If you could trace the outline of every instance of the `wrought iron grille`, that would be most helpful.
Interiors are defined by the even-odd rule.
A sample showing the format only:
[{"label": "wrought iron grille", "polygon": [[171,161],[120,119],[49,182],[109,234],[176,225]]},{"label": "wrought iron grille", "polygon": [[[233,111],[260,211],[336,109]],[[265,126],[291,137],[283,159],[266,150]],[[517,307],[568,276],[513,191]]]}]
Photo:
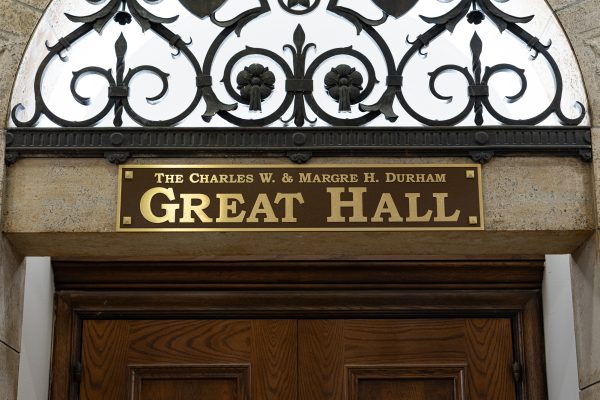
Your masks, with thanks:
[{"label": "wrought iron grille", "polygon": [[[103,154],[112,162],[123,162],[132,154],[179,155],[211,152],[245,154],[285,152],[295,162],[305,162],[314,154],[386,154],[469,155],[477,161],[487,161],[495,154],[529,152],[575,155],[591,159],[591,135],[586,123],[585,99],[576,102],[577,111],[565,110],[563,73],[551,49],[551,42],[544,43],[526,29],[535,16],[516,16],[500,9],[492,0],[453,0],[436,15],[437,6],[427,10],[429,15],[414,15],[418,0],[372,0],[377,15],[366,15],[363,0],[238,0],[233,15],[223,18],[221,14],[233,0],[168,0],[205,28],[210,25],[214,36],[203,47],[193,46],[189,32],[176,32],[178,15],[158,15],[160,0],[87,0],[95,8],[90,15],[64,14],[75,28],[52,43],[46,43],[47,52],[36,71],[32,87],[34,100],[27,111],[21,103],[13,106],[10,118],[13,126],[7,134],[7,162],[14,162],[19,155],[54,154],[93,156]],[[84,118],[69,118],[61,101],[49,101],[43,96],[52,63],[66,62],[68,49],[86,45],[92,35],[101,34],[109,27],[122,30],[114,42],[111,67],[89,65],[71,72],[70,93],[78,104],[89,108],[94,102],[79,87],[90,74],[104,80],[103,105]],[[165,118],[137,110],[141,91],[133,84],[139,76],[151,74],[159,81],[157,93],[144,99],[152,105],[168,98],[171,76],[158,64],[130,65],[127,34],[131,35],[131,26],[139,26],[145,37],[169,45],[173,59],[187,62],[186,85],[187,95],[171,104],[172,115]],[[516,48],[528,48],[537,69],[544,68],[552,82],[545,87],[547,105],[543,97],[526,97],[530,85],[525,68],[515,64],[512,54],[502,54],[506,61],[487,65],[482,55],[498,49],[483,33],[492,25],[502,37],[510,36]],[[471,32],[468,44],[469,55],[460,63],[444,63],[429,71],[426,86],[416,89],[412,83],[415,69],[434,50],[437,40],[453,40],[451,34],[460,29]],[[250,45],[258,41],[252,25],[269,26],[269,15],[276,12],[292,15],[293,29],[270,32],[285,39],[284,49]],[[336,32],[323,25],[329,20],[350,26],[377,53],[363,51],[345,31]],[[389,26],[389,22],[418,17],[424,30],[406,32]],[[517,78],[516,92],[504,97],[505,103],[497,104],[507,80],[497,78],[508,73]],[[328,35],[341,36],[348,45],[328,48],[318,42]],[[418,104],[426,91],[437,104],[434,110]],[[248,45],[232,54],[226,54],[234,40]],[[514,117],[503,104],[524,104]],[[450,88],[442,82],[451,72],[459,77]],[[463,95],[459,101],[439,87]],[[450,114],[439,110],[455,101]],[[320,11],[317,24],[306,18]],[[156,53],[168,47],[151,47]]]}]

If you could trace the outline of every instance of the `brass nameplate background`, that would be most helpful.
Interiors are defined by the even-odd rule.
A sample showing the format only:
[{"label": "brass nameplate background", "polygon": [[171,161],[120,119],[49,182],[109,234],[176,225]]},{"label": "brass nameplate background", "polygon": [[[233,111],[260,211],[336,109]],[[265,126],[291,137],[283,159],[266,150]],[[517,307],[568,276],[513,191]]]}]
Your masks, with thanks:
[{"label": "brass nameplate background", "polygon": [[439,230],[484,230],[481,176],[481,165],[408,165],[324,165],[304,166],[282,165],[188,165],[144,165],[120,166],[117,231],[127,232],[244,231],[416,231]]}]

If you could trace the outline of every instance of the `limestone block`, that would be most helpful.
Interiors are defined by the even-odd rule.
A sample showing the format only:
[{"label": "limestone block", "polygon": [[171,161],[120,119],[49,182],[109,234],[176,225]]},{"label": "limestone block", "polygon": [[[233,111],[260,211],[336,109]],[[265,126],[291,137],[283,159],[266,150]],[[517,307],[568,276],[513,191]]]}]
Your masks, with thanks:
[{"label": "limestone block", "polygon": [[13,84],[21,58],[25,49],[27,39],[7,35],[0,33],[0,129],[5,127],[8,119],[8,108]]},{"label": "limestone block", "polygon": [[[21,228],[27,231],[48,232],[56,231],[69,232],[108,232],[115,229],[117,188],[117,167],[104,160],[88,159],[40,159],[38,160],[20,160],[8,169],[7,173],[15,177],[12,187],[15,203],[12,209],[4,208],[6,225],[11,226],[18,221]],[[29,172],[19,169],[26,166]],[[19,172],[26,173],[27,177]]]},{"label": "limestone block", "polygon": [[24,279],[25,269],[22,263],[23,259],[13,250],[11,245],[4,237],[0,237],[0,317],[0,340],[15,349],[20,350],[23,301]]},{"label": "limestone block", "polygon": [[177,260],[252,259],[286,260],[311,258],[324,260],[339,259],[354,259],[383,260],[428,257],[451,259],[480,258],[502,259],[511,256],[519,258],[539,258],[551,253],[563,254],[570,253],[589,237],[589,231],[570,232],[542,231],[482,232],[446,232],[245,232],[143,233],[11,233],[6,235],[16,248],[32,256],[51,256],[57,258],[143,260]]},{"label": "limestone block", "polygon": [[578,358],[579,380],[580,387],[584,388],[600,381],[600,237],[597,233],[573,255],[574,261],[571,267],[572,275],[572,286],[574,305],[574,315]]},{"label": "limestone block", "polygon": [[[117,167],[100,159],[22,159],[8,169],[5,231],[13,232],[110,232],[115,230],[117,188]],[[553,231],[593,230],[594,226],[594,206],[590,165],[575,158],[531,158],[519,157],[503,158],[499,157],[483,167],[484,201],[486,229],[492,231],[542,230]],[[186,160],[169,160],[135,159],[136,163],[218,163],[237,164],[239,160],[224,159]],[[315,159],[313,163],[356,163],[355,159]],[[378,163],[424,162],[422,159],[391,159],[378,159]],[[428,163],[450,162],[465,163],[465,159],[427,159]],[[282,163],[276,159],[252,160],[248,159],[243,162],[262,164],[267,162]],[[376,159],[363,159],[364,163],[372,162]]]},{"label": "limestone block", "polygon": [[4,196],[4,192],[5,184],[4,186],[5,178],[4,180],[6,170],[5,157],[5,143],[6,135],[5,137],[6,132],[0,129],[0,210],[2,210]]},{"label": "limestone block", "polygon": [[0,25],[3,31],[16,35],[24,37],[27,40],[30,36],[39,20],[42,12],[41,9],[37,9],[21,2],[9,0],[0,0],[0,9],[3,13],[0,13]]},{"label": "limestone block", "polygon": [[483,167],[484,206],[487,229],[497,231],[526,230],[570,230],[585,229],[594,225],[592,179],[589,164],[575,158],[562,158],[564,159],[535,157],[525,158],[514,157],[506,158],[497,157]]},{"label": "limestone block", "polygon": [[600,400],[600,383],[599,383],[587,388],[581,392],[580,397],[581,400]]},{"label": "limestone block", "polygon": [[593,179],[595,200],[596,214],[596,220],[597,228],[600,228],[600,128],[592,128],[592,134],[593,142],[592,140],[593,154]]},{"label": "limestone block", "polygon": [[598,0],[568,1],[555,0],[553,5],[563,8],[557,8],[557,15],[569,37],[582,70],[589,98],[591,110],[590,110],[594,126],[600,126],[600,4]]},{"label": "limestone block", "polygon": [[[116,233],[117,167],[101,159],[23,159],[8,168],[4,229],[18,249],[28,255],[55,256],[66,254],[85,256],[130,256],[136,254],[159,256],[262,255],[399,255],[404,254],[493,255],[506,254],[507,250],[516,255],[555,253],[570,253],[588,238],[595,226],[591,165],[574,158],[551,158],[499,157],[483,167],[486,236],[480,232],[420,233],[301,233],[249,233],[159,234],[133,235]],[[277,159],[182,159],[174,160],[152,159],[134,159],[132,163],[221,164],[251,164],[282,163]],[[466,159],[366,159],[360,163],[468,163]],[[314,160],[314,164],[357,163],[356,159],[323,158]],[[85,233],[96,235],[84,241],[80,235]],[[97,254],[102,242],[102,254]]]},{"label": "limestone block", "polygon": [[28,5],[37,9],[41,11],[45,10],[51,1],[52,0],[20,0],[20,2]]},{"label": "limestone block", "polygon": [[27,43],[26,39],[12,37],[0,34],[0,128],[4,128],[8,119],[8,110],[10,99],[10,95],[21,57],[25,49]]},{"label": "limestone block", "polygon": [[13,350],[1,343],[0,344],[0,400],[17,400],[18,371],[19,369],[19,354]]},{"label": "limestone block", "polygon": [[579,0],[548,0],[548,2],[552,9],[556,12],[558,12],[566,8],[571,6]]}]

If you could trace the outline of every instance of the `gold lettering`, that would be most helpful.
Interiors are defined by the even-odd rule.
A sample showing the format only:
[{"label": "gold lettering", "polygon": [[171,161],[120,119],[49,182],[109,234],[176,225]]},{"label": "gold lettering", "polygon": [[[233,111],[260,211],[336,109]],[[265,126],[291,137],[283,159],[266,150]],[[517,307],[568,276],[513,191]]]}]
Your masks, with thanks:
[{"label": "gold lettering", "polygon": [[341,195],[346,192],[346,188],[327,188],[327,192],[330,193],[331,199],[331,216],[327,217],[327,222],[337,223],[342,222],[346,222],[346,218],[341,215],[342,208],[352,208],[353,212],[351,217],[349,218],[349,222],[368,222],[367,218],[364,216],[363,201],[363,194],[367,192],[367,187],[354,187],[349,189],[349,191],[352,195],[352,200],[348,201],[341,201]]},{"label": "gold lettering", "polygon": [[390,214],[389,222],[403,222],[403,219],[400,215],[396,205],[390,193],[384,193],[381,198],[378,206],[374,216],[371,220],[373,222],[384,222],[383,214]]},{"label": "gold lettering", "polygon": [[406,193],[405,196],[409,201],[409,214],[407,218],[406,217],[406,222],[430,222],[432,215],[432,211],[428,210],[423,216],[418,216],[418,200],[422,195],[419,193]]},{"label": "gold lettering", "polygon": [[[192,213],[195,213],[202,223],[209,223],[214,221],[203,211],[210,206],[210,199],[207,195],[201,194],[181,194],[180,196],[183,200],[183,216],[180,220],[181,223],[194,223],[195,219],[192,217]],[[201,204],[194,205],[192,204],[193,200],[199,200]]]},{"label": "gold lettering", "polygon": [[158,187],[149,190],[142,195],[140,202],[140,210],[143,217],[148,221],[152,223],[158,224],[167,222],[172,223],[176,223],[176,211],[181,207],[177,204],[162,204],[161,207],[166,213],[162,216],[156,216],[152,210],[152,201],[155,196],[160,194],[166,196],[169,201],[173,201],[176,199],[173,188],[162,188]]},{"label": "gold lettering", "polygon": [[209,177],[207,174],[191,173],[189,179],[191,183],[196,184],[205,184],[209,183]]},{"label": "gold lettering", "polygon": [[370,172],[368,173],[364,173],[364,182],[367,183],[374,183],[376,182],[375,173]]},{"label": "gold lettering", "polygon": [[437,210],[436,215],[433,222],[457,222],[459,218],[460,214],[460,210],[456,210],[452,216],[446,216],[446,200],[450,194],[447,193],[434,193],[433,196],[436,200],[436,205]]},{"label": "gold lettering", "polygon": [[273,182],[273,173],[259,173],[260,178],[263,184],[264,183],[269,183]]},{"label": "gold lettering", "polygon": [[258,214],[265,214],[264,223],[276,223],[280,221],[276,216],[267,194],[262,193],[257,196],[256,201],[250,214],[250,215],[246,221],[249,223],[257,223],[260,221],[257,217]]},{"label": "gold lettering", "polygon": [[307,183],[311,182],[311,177],[312,173],[301,173],[303,172],[299,173],[299,183]]},{"label": "gold lettering", "polygon": [[[165,183],[169,184],[173,184],[177,183],[178,184],[183,183],[184,178],[183,175],[169,174],[155,174],[155,178],[158,175],[163,175],[161,176],[165,178]],[[159,177],[158,179],[158,183],[162,183]]]},{"label": "gold lettering", "polygon": [[162,178],[163,178],[165,174],[163,173],[155,173],[154,175],[156,179],[156,182],[160,184],[162,183]]},{"label": "gold lettering", "polygon": [[281,222],[286,223],[294,223],[298,221],[294,214],[294,201],[298,201],[299,204],[304,204],[304,199],[301,193],[288,193],[284,194],[282,193],[278,193],[275,199],[275,204],[279,204],[283,199],[284,203],[285,215],[281,221]]},{"label": "gold lettering", "polygon": [[217,194],[216,196],[220,202],[220,214],[216,221],[218,223],[239,223],[243,222],[245,217],[246,211],[241,211],[238,215],[237,207],[238,203],[243,205],[245,201],[242,194]]}]

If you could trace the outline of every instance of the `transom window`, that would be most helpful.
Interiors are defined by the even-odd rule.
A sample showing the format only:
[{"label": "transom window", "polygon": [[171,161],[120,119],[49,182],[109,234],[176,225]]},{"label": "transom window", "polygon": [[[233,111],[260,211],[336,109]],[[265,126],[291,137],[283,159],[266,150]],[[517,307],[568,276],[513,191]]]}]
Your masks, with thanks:
[{"label": "transom window", "polygon": [[35,33],[20,70],[13,95],[12,127],[320,127],[337,126],[356,127],[487,126],[508,125],[579,126],[588,124],[585,93],[577,64],[564,33],[544,0],[514,0],[503,2],[489,0],[274,0],[61,0],[52,3]]}]

